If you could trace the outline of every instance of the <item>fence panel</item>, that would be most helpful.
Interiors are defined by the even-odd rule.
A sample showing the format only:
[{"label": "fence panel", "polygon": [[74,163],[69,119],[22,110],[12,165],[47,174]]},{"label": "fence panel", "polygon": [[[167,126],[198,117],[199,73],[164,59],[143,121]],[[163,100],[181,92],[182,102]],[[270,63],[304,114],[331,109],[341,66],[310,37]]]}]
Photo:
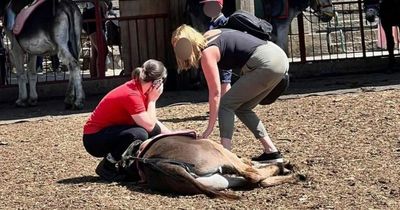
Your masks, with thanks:
[{"label": "fence panel", "polygon": [[[316,16],[308,9],[292,21],[289,37],[289,57],[292,63],[319,62],[345,59],[378,57],[388,55],[383,42],[384,38],[378,21],[371,24],[366,21],[362,10],[363,2],[356,0],[335,0],[334,4],[336,17],[328,23],[320,22]],[[103,24],[111,23],[117,26],[119,39],[121,43],[109,42],[107,46],[108,52],[105,79],[119,76],[140,65],[149,58],[159,59],[170,63],[168,54],[169,20],[175,18],[167,14],[163,14],[119,17],[119,1],[114,1],[113,15],[100,19]],[[50,57],[45,56],[42,69],[38,73],[38,82],[42,84],[64,82],[70,78],[65,68],[54,68]],[[0,62],[5,61],[0,67],[0,87],[16,86],[17,82],[15,71],[11,64],[8,50],[0,50]],[[87,34],[83,33],[81,39],[82,50],[80,60],[83,80],[101,79],[90,75],[91,43]],[[1,36],[5,48],[9,49],[9,43],[2,32]],[[93,2],[93,0],[76,0],[77,3]],[[97,18],[84,20],[85,23],[95,22]],[[111,32],[105,30],[106,35]],[[399,53],[397,48],[394,53]]]},{"label": "fence panel", "polygon": [[[383,56],[387,55],[386,49],[379,47],[382,40],[381,35],[382,31],[379,30],[379,21],[372,23],[366,22],[363,11],[363,2],[355,0],[353,1],[342,1],[338,0],[333,2],[336,15],[329,23],[320,22],[316,16],[308,9],[296,18],[294,20],[291,25],[291,29],[289,35],[289,56],[292,62],[303,62],[344,59],[361,58]],[[301,36],[304,35],[304,44],[302,42]],[[302,59],[302,52],[306,55]],[[299,31],[304,31],[304,34],[300,34]],[[303,49],[300,45],[305,44]]]}]

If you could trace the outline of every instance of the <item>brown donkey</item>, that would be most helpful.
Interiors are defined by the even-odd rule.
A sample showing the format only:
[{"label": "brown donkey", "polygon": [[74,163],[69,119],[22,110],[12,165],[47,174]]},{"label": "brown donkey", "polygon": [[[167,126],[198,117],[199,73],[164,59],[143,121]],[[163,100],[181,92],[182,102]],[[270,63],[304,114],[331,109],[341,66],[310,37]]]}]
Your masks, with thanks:
[{"label": "brown donkey", "polygon": [[217,143],[208,139],[196,139],[190,136],[172,135],[145,141],[140,147],[140,154],[133,158],[136,160],[136,166],[134,170],[138,168],[141,179],[146,182],[151,189],[166,192],[173,192],[181,194],[205,194],[210,197],[217,197],[229,199],[238,199],[239,197],[235,195],[221,191],[228,188],[249,187],[266,187],[286,183],[292,183],[299,180],[299,175],[294,173],[287,175],[278,175],[283,173],[283,166],[271,165],[261,168],[257,168],[244,162],[233,153],[227,150]]}]

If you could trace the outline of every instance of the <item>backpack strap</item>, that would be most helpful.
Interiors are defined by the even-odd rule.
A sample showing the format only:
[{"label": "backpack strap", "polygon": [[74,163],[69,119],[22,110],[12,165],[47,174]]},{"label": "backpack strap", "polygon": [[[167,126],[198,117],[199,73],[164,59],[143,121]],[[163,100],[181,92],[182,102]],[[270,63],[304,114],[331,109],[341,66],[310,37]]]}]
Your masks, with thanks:
[{"label": "backpack strap", "polygon": [[207,43],[207,47],[209,47],[208,43],[209,44],[212,40],[213,41],[224,32],[231,32],[235,31],[234,29],[224,28],[215,28],[221,31],[221,33],[218,33],[208,37],[206,37]]}]

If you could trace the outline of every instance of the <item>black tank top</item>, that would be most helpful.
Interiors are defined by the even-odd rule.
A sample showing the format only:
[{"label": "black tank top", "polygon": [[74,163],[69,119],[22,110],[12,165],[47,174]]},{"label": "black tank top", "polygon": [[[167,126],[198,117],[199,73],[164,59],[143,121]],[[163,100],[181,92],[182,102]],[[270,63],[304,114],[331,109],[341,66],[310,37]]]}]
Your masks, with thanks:
[{"label": "black tank top", "polygon": [[242,68],[246,63],[254,51],[257,47],[266,43],[267,42],[251,35],[236,30],[228,29],[219,29],[223,32],[215,39],[208,43],[208,47],[213,46],[217,46],[220,51],[220,60],[218,64],[219,69],[223,69],[225,70]]}]

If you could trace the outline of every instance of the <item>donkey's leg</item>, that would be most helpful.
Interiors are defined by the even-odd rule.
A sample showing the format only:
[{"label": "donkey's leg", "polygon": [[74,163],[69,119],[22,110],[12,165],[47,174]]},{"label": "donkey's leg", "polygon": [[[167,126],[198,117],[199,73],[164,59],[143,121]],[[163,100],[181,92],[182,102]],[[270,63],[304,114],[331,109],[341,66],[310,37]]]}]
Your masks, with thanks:
[{"label": "donkey's leg", "polygon": [[[79,63],[75,60],[70,60],[70,64],[65,64],[68,66],[69,72],[69,81],[65,99],[64,101],[67,109],[71,108],[72,109],[83,109],[84,93],[82,85],[82,80],[80,72]],[[61,60],[64,64],[67,60]],[[60,58],[64,55],[59,54]]]},{"label": "donkey's leg", "polygon": [[223,158],[222,168],[222,172],[231,173],[236,173],[240,176],[244,177],[247,180],[252,183],[256,183],[260,181],[265,178],[254,168],[250,165],[245,163],[233,153],[223,147],[222,145],[212,141],[210,141],[218,151],[219,151]]},{"label": "donkey's leg", "polygon": [[255,167],[255,168],[258,172],[258,173],[262,175],[264,179],[269,177],[279,175],[283,168],[276,164],[271,164],[273,165],[269,165],[261,167]]},{"label": "donkey's leg", "polygon": [[29,94],[28,105],[32,106],[36,106],[37,105],[38,95],[36,90],[37,78],[38,80],[37,75],[36,68],[37,56],[35,55],[28,55],[28,63],[27,63],[29,87]]},{"label": "donkey's leg", "polygon": [[246,186],[250,183],[247,180],[242,177],[235,177],[223,176],[219,174],[213,174],[215,175],[204,177],[200,177],[195,179],[205,186],[208,187],[212,188],[216,190],[222,190],[230,188],[241,187]]},{"label": "donkey's leg", "polygon": [[174,164],[162,162],[156,162],[151,164],[144,166],[144,173],[147,177],[148,183],[150,187],[157,190],[166,191],[170,191],[177,192],[185,194],[193,194],[202,193],[210,197],[218,197],[228,199],[237,199],[239,198],[235,195],[224,192],[221,192],[215,189],[213,185],[206,186],[197,180],[184,169],[180,166]]},{"label": "donkey's leg", "polygon": [[286,183],[296,183],[301,180],[305,177],[299,174],[289,174],[291,175],[281,176],[275,176],[269,177],[261,181],[260,184],[263,187],[269,187],[278,185]]},{"label": "donkey's leg", "polygon": [[[70,75],[69,82],[69,87],[68,87],[65,99],[66,108],[79,109],[83,109],[84,93],[82,85],[82,80],[80,72],[79,60],[80,44],[80,29],[79,32],[73,27],[73,23],[69,24],[68,20],[72,17],[67,17],[66,13],[60,13],[56,18],[56,22],[58,23],[53,30],[54,32],[54,39],[57,45],[58,49],[58,56],[61,62],[68,67]],[[70,48],[77,48],[76,51],[75,56],[71,53]],[[75,39],[71,39],[71,34],[75,34]],[[80,26],[80,24],[76,24],[76,27]],[[76,21],[80,21],[80,17],[79,19]],[[69,31],[73,29],[73,32]]]},{"label": "donkey's leg", "polygon": [[73,60],[75,61],[71,63],[67,66],[69,66],[70,76],[70,84],[73,87],[71,92],[73,92],[75,96],[75,100],[73,103],[73,108],[78,109],[82,109],[83,107],[84,100],[85,96],[82,85],[81,71],[80,70],[79,63],[77,60]]},{"label": "donkey's leg", "polygon": [[15,103],[17,107],[26,107],[27,105],[27,98],[28,100],[27,89],[26,85],[27,83],[27,74],[24,67],[24,53],[20,46],[19,46],[17,41],[13,35],[11,35],[11,55],[13,63],[16,69],[18,86],[18,92],[19,90],[18,98]]}]

